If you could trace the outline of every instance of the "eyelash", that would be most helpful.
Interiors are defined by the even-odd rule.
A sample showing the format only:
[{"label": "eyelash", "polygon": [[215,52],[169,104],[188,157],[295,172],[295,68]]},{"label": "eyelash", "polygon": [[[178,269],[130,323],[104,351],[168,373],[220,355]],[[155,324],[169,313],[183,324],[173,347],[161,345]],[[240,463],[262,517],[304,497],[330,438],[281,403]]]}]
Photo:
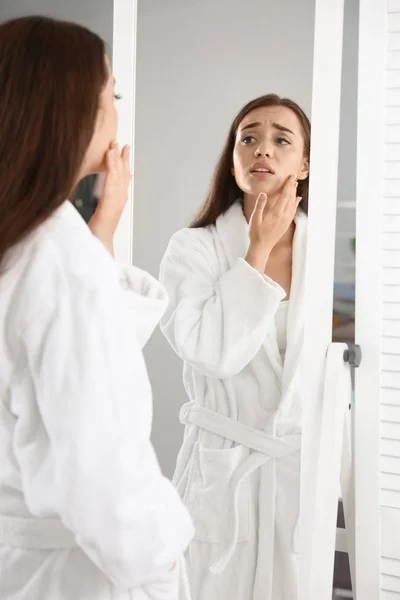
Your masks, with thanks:
[{"label": "eyelash", "polygon": [[[278,137],[277,139],[276,137],[276,141],[280,142],[282,141],[286,143],[284,144],[278,144],[281,145],[288,145],[291,143],[287,139],[282,137]],[[256,139],[252,136],[247,136],[241,140],[244,145],[248,145],[246,142],[247,139],[252,139],[254,142],[255,140]]]},{"label": "eyelash", "polygon": [[242,139],[242,143],[245,145],[247,145],[246,140],[251,139],[254,141],[255,141],[255,138],[252,136],[247,136]]},{"label": "eyelash", "polygon": [[114,94],[114,98],[117,100],[119,100],[123,97],[119,94]]}]

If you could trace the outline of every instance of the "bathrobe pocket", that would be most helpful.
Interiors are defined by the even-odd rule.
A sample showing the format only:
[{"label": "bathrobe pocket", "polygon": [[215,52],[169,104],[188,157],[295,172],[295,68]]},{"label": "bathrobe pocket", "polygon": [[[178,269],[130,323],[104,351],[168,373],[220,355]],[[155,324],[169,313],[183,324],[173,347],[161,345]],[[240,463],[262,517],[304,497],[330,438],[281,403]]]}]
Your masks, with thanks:
[{"label": "bathrobe pocket", "polygon": [[[232,536],[232,532],[236,519],[238,519],[238,542],[248,540],[250,536],[250,488],[249,479],[245,478],[239,482],[235,481],[234,475],[236,470],[249,455],[249,449],[239,445],[232,448],[220,450],[210,449],[197,442],[196,443],[183,480],[187,483],[182,495],[183,500],[191,515],[196,529],[194,540],[210,543],[222,543]],[[237,496],[236,505],[234,499],[236,491]]]}]

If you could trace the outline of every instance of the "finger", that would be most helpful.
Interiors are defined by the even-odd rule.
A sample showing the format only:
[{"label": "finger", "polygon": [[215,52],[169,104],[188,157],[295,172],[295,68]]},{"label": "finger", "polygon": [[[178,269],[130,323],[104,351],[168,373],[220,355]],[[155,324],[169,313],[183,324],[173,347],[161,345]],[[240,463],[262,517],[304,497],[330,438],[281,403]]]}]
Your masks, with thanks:
[{"label": "finger", "polygon": [[129,145],[125,145],[122,151],[122,160],[124,173],[130,180],[130,149]]},{"label": "finger", "polygon": [[296,183],[294,187],[294,192],[291,199],[289,199],[286,205],[285,212],[287,212],[291,217],[292,218],[296,213],[300,202],[301,202],[302,198],[301,196],[297,196],[297,193],[298,183],[296,180]]},{"label": "finger", "polygon": [[295,193],[297,189],[298,183],[297,179],[295,175],[291,175],[286,182],[284,188],[284,193],[288,195],[289,198],[296,198],[296,194]]},{"label": "finger", "polygon": [[280,193],[275,200],[270,206],[271,208],[275,208],[280,211],[285,210],[289,202],[295,198],[295,193],[296,187],[295,189],[296,178],[294,175],[290,175],[285,182],[282,188]]},{"label": "finger", "polygon": [[257,223],[261,223],[263,219],[264,212],[267,202],[267,195],[264,193],[260,193],[257,198],[253,211],[251,218],[252,220],[255,219]]},{"label": "finger", "polygon": [[114,141],[110,144],[109,151],[114,151],[116,154],[118,151],[118,146],[116,141]]},{"label": "finger", "polygon": [[109,152],[111,153],[110,156],[113,161],[115,171],[118,172],[121,170],[120,162],[121,160],[121,155],[118,143],[114,140],[110,145]]},{"label": "finger", "polygon": [[115,148],[111,148],[107,153],[107,158],[106,163],[107,161],[107,169],[108,173],[112,174],[116,174],[117,170],[117,156]]},{"label": "finger", "polygon": [[130,147],[129,145],[125,145],[122,150],[121,156],[124,164],[129,166],[130,156]]},{"label": "finger", "polygon": [[122,175],[124,169],[123,160],[123,149],[122,152],[118,143],[116,143],[116,158],[117,168],[120,175]]},{"label": "finger", "polygon": [[289,205],[296,206],[297,202],[298,196],[297,196],[298,182],[295,177],[295,181],[294,184],[292,188],[288,190],[288,201],[287,206],[291,206]]},{"label": "finger", "polygon": [[274,202],[270,204],[271,209],[276,206],[278,208],[284,208],[286,205],[289,198],[293,196],[293,186],[296,178],[292,175],[288,176],[281,189],[281,192],[276,197]]},{"label": "finger", "polygon": [[115,164],[115,158],[113,150],[109,150],[106,154],[106,170],[105,177],[102,194],[100,201],[100,205],[108,204],[110,197],[114,196],[114,192],[118,179],[118,175],[117,170]]},{"label": "finger", "polygon": [[298,209],[298,207],[303,197],[297,196],[296,195],[295,202],[291,205],[288,204],[285,213],[285,215],[291,220],[289,221],[293,221]]}]

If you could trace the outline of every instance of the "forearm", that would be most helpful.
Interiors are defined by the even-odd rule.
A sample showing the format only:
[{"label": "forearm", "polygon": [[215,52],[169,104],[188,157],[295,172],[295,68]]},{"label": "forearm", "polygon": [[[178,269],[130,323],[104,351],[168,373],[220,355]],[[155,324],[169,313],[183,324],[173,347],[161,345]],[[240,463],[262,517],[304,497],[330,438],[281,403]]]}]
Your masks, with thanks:
[{"label": "forearm", "polygon": [[268,245],[259,243],[251,243],[248,251],[246,255],[245,260],[248,264],[256,270],[263,275],[271,252],[271,248]]},{"label": "forearm", "polygon": [[111,255],[114,259],[114,241],[113,236],[107,228],[105,229],[102,221],[95,213],[90,220],[88,224],[89,228],[94,236],[103,244],[106,249]]}]

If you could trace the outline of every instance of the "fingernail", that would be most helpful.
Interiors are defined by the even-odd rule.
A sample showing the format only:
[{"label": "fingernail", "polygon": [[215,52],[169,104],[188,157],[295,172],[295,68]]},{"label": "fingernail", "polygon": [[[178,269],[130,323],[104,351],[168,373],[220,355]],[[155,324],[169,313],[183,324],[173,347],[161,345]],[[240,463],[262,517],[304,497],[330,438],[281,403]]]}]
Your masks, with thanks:
[{"label": "fingernail", "polygon": [[266,198],[266,194],[264,193],[260,193],[260,196],[259,197],[261,200],[265,200]]}]

